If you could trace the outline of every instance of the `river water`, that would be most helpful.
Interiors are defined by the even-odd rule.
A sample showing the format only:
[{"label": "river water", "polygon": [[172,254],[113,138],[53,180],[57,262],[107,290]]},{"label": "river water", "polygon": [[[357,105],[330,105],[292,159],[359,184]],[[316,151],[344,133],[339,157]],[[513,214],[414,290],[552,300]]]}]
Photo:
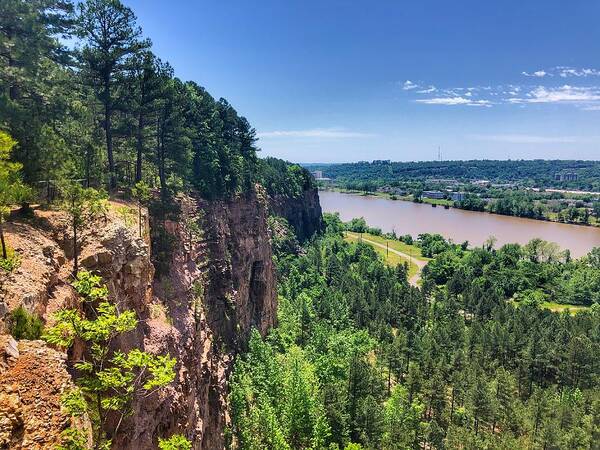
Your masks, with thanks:
[{"label": "river water", "polygon": [[342,220],[347,221],[355,217],[364,217],[369,226],[381,228],[385,232],[395,231],[398,235],[410,234],[414,237],[421,233],[438,233],[458,244],[468,240],[471,245],[481,245],[488,237],[493,236],[497,239],[497,245],[514,242],[524,244],[535,238],[556,242],[562,249],[569,249],[574,257],[581,257],[594,247],[600,247],[600,228],[595,227],[572,225],[462,210],[453,208],[445,209],[439,206],[435,208],[428,204],[419,204],[405,201],[393,200],[377,197],[348,194],[332,191],[319,191],[321,205],[324,212],[339,212]]}]

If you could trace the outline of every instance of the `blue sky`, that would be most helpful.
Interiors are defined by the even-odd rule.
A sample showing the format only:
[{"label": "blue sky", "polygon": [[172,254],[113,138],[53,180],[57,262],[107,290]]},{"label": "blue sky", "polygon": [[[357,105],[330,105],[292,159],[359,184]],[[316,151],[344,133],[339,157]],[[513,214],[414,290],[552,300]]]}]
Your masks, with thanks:
[{"label": "blue sky", "polygon": [[573,158],[600,160],[600,2],[575,0],[421,1],[248,0],[124,0],[136,13],[145,34],[152,39],[155,53],[172,64],[179,78],[194,80],[207,88],[214,97],[225,97],[257,128],[263,155],[271,155],[298,162],[333,162],[382,159],[406,161],[436,159],[439,145],[444,159]]}]

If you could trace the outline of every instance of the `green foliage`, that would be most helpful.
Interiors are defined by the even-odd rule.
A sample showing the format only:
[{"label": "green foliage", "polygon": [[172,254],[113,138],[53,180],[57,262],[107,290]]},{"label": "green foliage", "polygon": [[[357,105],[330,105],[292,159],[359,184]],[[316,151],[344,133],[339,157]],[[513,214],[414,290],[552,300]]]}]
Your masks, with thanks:
[{"label": "green foliage", "polygon": [[54,448],[57,450],[87,450],[88,446],[87,439],[85,435],[82,431],[72,427],[69,427],[61,433],[61,443]]},{"label": "green foliage", "polygon": [[76,388],[69,391],[64,394],[61,399],[61,406],[72,416],[76,417],[80,417],[84,415],[87,411],[88,406],[82,392],[80,388]]},{"label": "green foliage", "polygon": [[367,225],[366,221],[363,216],[359,218],[354,218],[349,222],[345,224],[345,226],[346,230],[359,233],[363,233],[367,232]]},{"label": "green foliage", "polygon": [[[0,44],[5,64],[0,67],[0,75],[5,87],[0,94],[2,125],[20,144],[15,147],[14,159],[24,165],[25,180],[30,183],[67,178],[85,180],[85,185],[133,188],[135,183],[144,183],[153,188],[160,187],[163,194],[193,188],[206,198],[224,198],[252,191],[255,182],[262,182],[270,193],[296,197],[313,184],[312,176],[304,168],[277,160],[258,161],[256,131],[225,99],[215,99],[196,82],[179,80],[170,65],[152,53],[150,40],[144,37],[134,12],[119,0],[87,0],[75,3],[68,0],[6,0],[0,19]],[[74,41],[79,45],[67,47],[64,43]],[[132,178],[128,168],[134,166],[136,171]]]},{"label": "green foliage", "polygon": [[22,306],[20,306],[11,312],[8,321],[8,326],[10,334],[17,340],[22,339],[35,340],[41,337],[44,327],[43,321],[36,315],[28,313]]},{"label": "green foliage", "polygon": [[159,444],[158,446],[160,450],[190,450],[192,447],[191,442],[183,436],[178,434],[176,434],[167,439],[159,438]]},{"label": "green foliage", "polygon": [[[409,287],[405,272],[386,267],[369,245],[344,242],[338,216],[326,216],[327,233],[300,252],[280,259],[278,326],[264,339],[254,332],[247,353],[236,362],[231,384],[232,437],[241,449],[270,448],[371,448],[394,449],[431,448],[554,448],[558,450],[589,448],[595,437],[594,425],[600,403],[596,386],[600,368],[598,328],[600,308],[596,305],[575,315],[553,313],[538,307],[542,299],[565,299],[561,278],[567,280],[577,271],[597,271],[597,251],[578,261],[558,260],[551,247],[537,241],[526,248],[513,244],[494,249],[492,245],[469,250],[428,235],[419,239],[436,254],[426,271],[425,289]],[[514,297],[520,307],[507,300]]]},{"label": "green foliage", "polygon": [[[445,179],[455,179],[459,181],[486,180],[499,183],[521,182],[532,185],[596,191],[600,191],[600,164],[596,161],[554,160],[510,160],[506,161],[490,160],[472,160],[468,161],[435,161],[401,162],[380,161],[319,165],[315,165],[311,170],[322,170],[325,176],[334,178],[340,184],[355,183],[353,184],[369,183],[379,186],[386,184],[393,186],[401,180],[414,181],[421,181],[428,178]],[[555,175],[564,171],[576,171],[579,179],[575,181],[561,181],[555,179]]]},{"label": "green foliage", "polygon": [[85,188],[77,181],[63,180],[60,184],[61,201],[59,207],[66,213],[69,218],[72,235],[74,258],[74,264],[73,273],[78,274],[78,234],[89,225],[93,218],[101,214],[105,214],[107,209],[106,202],[106,198],[104,194],[92,188]]},{"label": "green foliage", "polygon": [[278,216],[269,216],[267,219],[267,224],[269,228],[271,236],[271,244],[274,256],[279,258],[294,254],[298,252],[300,247],[296,235],[286,219]]},{"label": "green foliage", "polygon": [[63,399],[63,406],[74,415],[79,415],[85,408],[94,420],[94,438],[97,445],[108,442],[105,432],[105,427],[110,413],[113,412],[121,416],[129,415],[131,402],[135,397],[142,397],[170,383],[175,377],[174,369],[176,360],[167,356],[153,355],[135,348],[126,353],[119,350],[112,350],[111,343],[120,335],[135,329],[138,323],[134,311],[118,311],[116,306],[107,301],[108,292],[100,277],[85,271],[79,272],[73,286],[81,297],[83,310],[88,312],[86,316],[80,309],[63,309],[54,314],[55,325],[47,329],[43,337],[48,343],[68,349],[76,339],[85,342],[87,351],[82,359],[73,365],[79,374],[76,382],[80,390],[69,393]]},{"label": "green foliage", "polygon": [[305,191],[311,188],[315,187],[313,178],[308,170],[297,165],[276,158],[268,157],[258,161],[257,171],[258,173],[258,181],[266,188],[268,193],[272,196],[281,195],[293,198],[299,197]]},{"label": "green foliage", "polygon": [[418,239],[418,243],[421,248],[422,254],[424,256],[430,258],[442,253],[451,248],[453,246],[448,242],[442,236],[438,234],[433,234],[425,233],[423,234],[419,234]]},{"label": "green foliage", "polygon": [[12,150],[16,143],[6,132],[0,130],[0,226],[1,256],[4,261],[1,266],[9,272],[14,266],[15,260],[9,261],[4,236],[3,227],[3,223],[10,211],[10,207],[20,202],[24,201],[31,196],[31,190],[21,182],[20,175],[22,164],[10,161],[11,154]]},{"label": "green foliage", "polygon": [[11,272],[20,266],[21,260],[18,254],[11,248],[7,246],[6,249],[7,254],[6,258],[0,256],[0,268],[6,272]]},{"label": "green foliage", "polygon": [[131,191],[132,197],[137,200],[139,204],[145,204],[150,200],[151,196],[151,190],[149,185],[142,181],[138,181],[133,187]]}]

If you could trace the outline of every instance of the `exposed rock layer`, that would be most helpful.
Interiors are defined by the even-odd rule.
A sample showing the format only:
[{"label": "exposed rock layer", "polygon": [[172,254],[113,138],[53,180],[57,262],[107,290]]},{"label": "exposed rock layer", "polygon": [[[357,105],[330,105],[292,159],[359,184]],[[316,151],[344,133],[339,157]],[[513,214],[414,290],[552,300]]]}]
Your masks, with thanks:
[{"label": "exposed rock layer", "polygon": [[88,440],[91,435],[89,424],[83,420],[71,418],[61,407],[61,396],[74,387],[71,377],[67,372],[65,363],[66,355],[49,348],[41,341],[21,341],[17,344],[10,336],[0,334],[0,448],[13,450],[30,449],[43,449],[52,448],[60,442],[60,433],[70,425],[87,432]]},{"label": "exposed rock layer", "polygon": [[286,218],[290,224],[294,229],[299,240],[303,241],[323,229],[322,212],[318,195],[318,191],[315,187],[305,191],[301,196],[294,198],[283,196],[276,196],[271,199],[270,204],[271,209],[274,214]]},{"label": "exposed rock layer", "polygon": [[[126,351],[134,347],[160,354],[168,353],[177,359],[176,378],[171,385],[134,405],[134,414],[126,420],[113,440],[116,449],[155,449],[158,438],[180,433],[192,440],[195,449],[217,449],[225,446],[224,430],[229,421],[227,413],[227,383],[235,354],[245,347],[253,327],[264,335],[276,322],[276,283],[267,225],[268,199],[259,187],[256,192],[232,200],[209,202],[198,198],[182,197],[177,200],[179,213],[168,218],[156,216],[144,224],[145,236],[139,237],[137,223],[129,223],[133,215],[123,211],[131,206],[113,204],[107,217],[98,220],[81,235],[80,266],[100,273],[109,287],[110,299],[122,309],[134,309],[140,320],[138,328],[119,339],[117,346]],[[0,332],[6,332],[9,312],[20,306],[48,321],[57,309],[77,306],[77,298],[69,283],[73,251],[68,224],[60,213],[37,211],[35,221],[9,223],[6,228],[8,242],[21,256],[21,266],[11,274],[0,273]],[[25,445],[37,446],[28,436],[44,436],[42,446],[58,443],[60,432],[70,424],[59,408],[60,393],[72,384],[65,355],[49,348],[41,341],[20,341],[17,357],[9,355],[13,344],[0,358],[0,385],[6,384],[0,392],[0,441],[12,448]],[[317,191],[312,191],[297,199],[273,199],[271,205],[274,212],[287,218],[303,239],[322,227]],[[20,379],[15,374],[30,370],[32,377]],[[150,227],[155,245],[152,261],[150,247]],[[72,361],[82,349],[76,349],[68,354]],[[29,398],[27,392],[41,396],[38,400]],[[155,276],[155,267],[163,270]],[[40,419],[46,413],[48,420]]]}]

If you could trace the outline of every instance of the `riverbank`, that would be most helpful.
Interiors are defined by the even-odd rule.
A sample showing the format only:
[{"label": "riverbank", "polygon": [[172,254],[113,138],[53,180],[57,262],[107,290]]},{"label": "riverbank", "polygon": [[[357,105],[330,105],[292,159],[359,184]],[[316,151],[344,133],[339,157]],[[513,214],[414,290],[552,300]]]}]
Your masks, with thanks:
[{"label": "riverbank", "polygon": [[600,219],[591,215],[589,217],[588,222],[559,220],[560,216],[557,212],[549,212],[547,216],[543,217],[531,217],[500,213],[486,209],[482,211],[465,208],[461,208],[459,203],[445,199],[422,198],[416,203],[412,195],[399,196],[385,192],[369,192],[346,189],[334,186],[330,186],[325,188],[319,188],[323,191],[329,191],[362,196],[371,197],[383,198],[394,201],[404,201],[413,203],[428,204],[436,207],[441,206],[447,209],[452,208],[466,211],[486,213],[501,216],[512,217],[537,221],[589,227],[600,228]]},{"label": "riverbank", "polygon": [[410,202],[393,201],[382,196],[354,195],[333,191],[320,191],[320,201],[324,212],[339,212],[342,221],[348,221],[362,216],[370,226],[381,229],[385,233],[394,233],[399,236],[408,234],[415,238],[422,233],[440,234],[456,243],[470,242],[470,246],[482,246],[491,236],[495,237],[497,248],[508,243],[517,243],[524,245],[536,238],[556,243],[563,249],[569,249],[572,257],[580,257],[586,254],[594,247],[600,247],[600,229],[593,227],[575,227],[571,225],[546,221],[532,220],[510,216],[483,213],[453,208],[447,209]]}]

